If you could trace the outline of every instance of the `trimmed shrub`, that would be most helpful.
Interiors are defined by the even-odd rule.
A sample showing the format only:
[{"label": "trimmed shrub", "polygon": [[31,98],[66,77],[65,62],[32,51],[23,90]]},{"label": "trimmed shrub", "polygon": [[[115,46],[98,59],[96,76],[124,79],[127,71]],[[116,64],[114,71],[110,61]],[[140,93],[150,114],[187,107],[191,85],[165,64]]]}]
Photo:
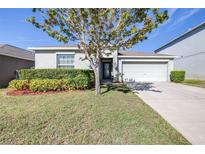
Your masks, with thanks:
[{"label": "trimmed shrub", "polygon": [[74,82],[76,88],[79,89],[85,89],[89,87],[90,86],[89,82],[89,78],[87,76],[81,75],[76,76],[78,77],[73,78],[73,82]]},{"label": "trimmed shrub", "polygon": [[18,71],[19,80],[14,80],[10,82],[10,87],[16,88],[18,90],[23,90],[27,89],[36,92],[45,92],[49,91],[66,90],[83,89],[90,88],[94,82],[94,72],[91,70],[71,69],[23,69]]},{"label": "trimmed shrub", "polygon": [[177,70],[175,71],[171,71],[170,78],[171,81],[174,82],[178,83],[184,81],[185,77],[185,71]]},{"label": "trimmed shrub", "polygon": [[[20,80],[24,80],[43,79],[68,79],[70,83],[70,88],[72,89],[76,89],[77,87],[81,87],[80,89],[83,87],[92,87],[90,86],[94,85],[94,73],[92,70],[78,69],[22,69],[17,71]],[[77,83],[74,82],[75,79]],[[84,86],[80,86],[83,84],[84,84]],[[82,81],[79,80],[82,79]],[[79,84],[81,85],[78,85]]]},{"label": "trimmed shrub", "polygon": [[60,90],[58,91],[62,90],[66,90],[63,88],[65,88],[64,84],[65,85],[64,81],[56,79],[42,79],[44,80],[38,79],[34,79],[36,80],[31,80],[30,83],[29,90],[36,92],[38,91],[39,92],[55,91]]},{"label": "trimmed shrub", "polygon": [[37,79],[31,80],[29,86],[29,90],[36,92],[40,92],[55,91],[70,90],[81,89],[85,89],[89,87],[89,83],[88,78],[87,78],[83,76],[78,76],[78,77],[71,79]]},{"label": "trimmed shrub", "polygon": [[35,79],[28,81],[30,80],[14,80],[9,83],[9,87],[14,88],[18,90],[30,90],[34,92],[39,92],[56,91],[70,90],[81,89],[85,89],[89,88],[89,79],[86,77],[82,75],[80,75],[76,77],[71,79]]},{"label": "trimmed shrub", "polygon": [[22,69],[17,71],[18,73],[19,79],[30,79],[28,80],[35,79],[60,79],[73,78],[78,76],[79,75],[83,75],[87,77],[92,81],[94,81],[94,72],[92,70],[78,69]]},{"label": "trimmed shrub", "polygon": [[9,88],[14,88],[18,90],[24,90],[29,89],[29,81],[27,80],[13,80],[9,82]]}]

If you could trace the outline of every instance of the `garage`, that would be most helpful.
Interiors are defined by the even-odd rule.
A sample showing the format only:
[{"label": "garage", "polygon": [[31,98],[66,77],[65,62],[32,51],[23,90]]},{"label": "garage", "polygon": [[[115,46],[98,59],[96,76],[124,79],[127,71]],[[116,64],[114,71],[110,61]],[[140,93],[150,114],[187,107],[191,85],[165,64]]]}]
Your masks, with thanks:
[{"label": "garage", "polygon": [[122,65],[123,81],[127,82],[128,81],[143,81],[147,82],[152,81],[168,81],[168,63],[166,62],[123,62]]}]

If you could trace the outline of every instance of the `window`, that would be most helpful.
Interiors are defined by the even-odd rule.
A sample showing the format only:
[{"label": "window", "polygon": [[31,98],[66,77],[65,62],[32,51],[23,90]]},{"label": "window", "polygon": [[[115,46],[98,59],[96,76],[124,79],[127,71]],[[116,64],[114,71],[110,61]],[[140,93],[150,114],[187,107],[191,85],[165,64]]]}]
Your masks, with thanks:
[{"label": "window", "polygon": [[60,68],[74,68],[74,54],[57,54],[57,67]]}]

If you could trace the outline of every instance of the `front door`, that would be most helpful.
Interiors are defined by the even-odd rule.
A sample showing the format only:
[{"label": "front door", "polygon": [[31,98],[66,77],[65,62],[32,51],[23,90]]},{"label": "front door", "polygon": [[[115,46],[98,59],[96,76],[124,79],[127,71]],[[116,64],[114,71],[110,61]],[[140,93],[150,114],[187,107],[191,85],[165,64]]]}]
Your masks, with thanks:
[{"label": "front door", "polygon": [[103,79],[111,79],[111,62],[103,62]]}]

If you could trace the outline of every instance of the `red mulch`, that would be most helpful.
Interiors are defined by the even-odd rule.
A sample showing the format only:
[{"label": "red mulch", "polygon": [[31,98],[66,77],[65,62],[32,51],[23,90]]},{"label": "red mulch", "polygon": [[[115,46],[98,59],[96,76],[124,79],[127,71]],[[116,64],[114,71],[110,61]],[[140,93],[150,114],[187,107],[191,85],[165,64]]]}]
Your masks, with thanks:
[{"label": "red mulch", "polygon": [[[65,92],[68,92],[68,90],[64,91],[55,91],[41,92],[34,92],[27,90],[13,90],[8,92],[7,91],[7,95],[11,96],[15,96],[30,95],[34,95],[49,94],[53,94]],[[78,91],[80,90],[76,90],[74,91]]]}]

